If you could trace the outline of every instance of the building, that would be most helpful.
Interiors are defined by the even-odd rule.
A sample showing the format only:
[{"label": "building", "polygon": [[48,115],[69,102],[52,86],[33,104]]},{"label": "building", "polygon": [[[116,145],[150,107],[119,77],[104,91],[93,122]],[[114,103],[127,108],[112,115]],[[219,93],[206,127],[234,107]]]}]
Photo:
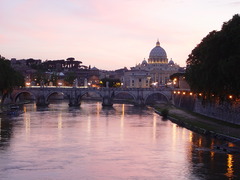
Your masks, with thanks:
[{"label": "building", "polygon": [[151,79],[149,71],[140,69],[133,69],[128,71],[127,70],[124,74],[124,77],[123,82],[125,82],[124,85],[125,87],[134,88],[132,87],[139,88],[149,88],[150,86],[150,79]]},{"label": "building", "polygon": [[160,46],[160,42],[158,40],[155,47],[150,51],[149,57],[147,62],[145,59],[134,67],[132,67],[130,71],[127,71],[124,75],[124,81],[125,87],[158,87],[167,85],[169,83],[171,75],[178,72],[180,68],[179,65],[175,64],[172,60],[168,61],[167,54],[165,50]]}]

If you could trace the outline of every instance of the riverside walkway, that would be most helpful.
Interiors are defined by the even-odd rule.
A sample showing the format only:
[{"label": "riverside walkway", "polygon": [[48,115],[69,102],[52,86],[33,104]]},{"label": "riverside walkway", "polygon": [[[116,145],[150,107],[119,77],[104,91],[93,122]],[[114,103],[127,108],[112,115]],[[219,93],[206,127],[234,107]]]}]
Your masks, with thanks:
[{"label": "riverside walkway", "polygon": [[174,107],[175,106],[168,106],[163,104],[156,107],[155,106],[156,110],[160,112],[163,109],[168,109],[169,111],[169,119],[176,123],[189,129],[204,134],[208,135],[208,134],[214,137],[236,143],[236,144],[240,144],[240,125],[236,125],[212,118],[206,117],[206,116],[195,113]]}]

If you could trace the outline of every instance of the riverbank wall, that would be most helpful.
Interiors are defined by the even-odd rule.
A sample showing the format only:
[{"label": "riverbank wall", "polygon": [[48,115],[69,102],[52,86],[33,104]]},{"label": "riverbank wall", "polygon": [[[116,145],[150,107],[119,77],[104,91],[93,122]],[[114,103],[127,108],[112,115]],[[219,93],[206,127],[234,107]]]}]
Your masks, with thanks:
[{"label": "riverbank wall", "polygon": [[194,112],[213,118],[230,123],[240,125],[240,102],[225,102],[221,103],[217,102],[203,102],[202,99],[194,95],[178,94],[174,94],[173,97],[173,101],[175,106],[186,110]]},{"label": "riverbank wall", "polygon": [[[231,136],[224,134],[216,132],[215,131],[206,129],[187,122],[182,119],[180,118],[182,117],[177,118],[173,117],[170,115],[168,115],[167,119],[181,127],[185,128],[194,132],[200,134],[213,137],[214,138],[222,140],[229,142],[231,142],[235,144],[240,145],[240,139],[236,137]],[[155,113],[162,115],[161,112],[155,109]]]}]

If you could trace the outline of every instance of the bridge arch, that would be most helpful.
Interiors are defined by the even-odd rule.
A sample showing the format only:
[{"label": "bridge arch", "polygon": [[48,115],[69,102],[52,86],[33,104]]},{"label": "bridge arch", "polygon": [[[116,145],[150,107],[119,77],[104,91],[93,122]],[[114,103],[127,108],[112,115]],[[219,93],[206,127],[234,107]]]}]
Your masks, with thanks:
[{"label": "bridge arch", "polygon": [[168,95],[167,97],[164,93],[158,92],[151,92],[153,93],[149,93],[146,97],[144,103],[145,104],[149,104],[147,105],[154,104],[154,102],[160,102],[169,103],[170,101],[168,97]]},{"label": "bridge arch", "polygon": [[102,94],[98,91],[94,91],[88,90],[89,91],[85,91],[81,93],[80,98],[81,99],[84,97],[101,98],[102,98]]},{"label": "bridge arch", "polygon": [[132,93],[127,91],[116,91],[118,92],[114,92],[114,96],[112,98],[116,100],[118,97],[122,95],[123,96],[125,97],[121,98],[121,100],[132,101],[130,100],[134,101],[132,102],[133,104],[136,100],[136,96]]},{"label": "bridge arch", "polygon": [[143,105],[156,103],[158,101],[168,103],[172,100],[172,94],[170,89],[154,89],[150,88],[146,89],[136,88],[58,88],[60,87],[52,88],[38,88],[35,87],[31,88],[22,88],[16,89],[12,92],[10,97],[10,101],[15,102],[18,96],[19,96],[23,93],[26,93],[34,97],[35,101],[38,106],[43,106],[48,105],[49,98],[54,94],[62,94],[69,99],[69,106],[80,106],[82,97],[89,93],[91,93],[102,98],[102,106],[111,106],[113,103],[113,101],[117,102],[119,97],[125,97],[125,99],[119,98],[120,102],[129,99],[129,102],[137,106],[143,106]]},{"label": "bridge arch", "polygon": [[62,95],[64,98],[65,93],[64,95],[64,92],[54,91],[52,92],[50,92],[46,97],[46,102],[50,102],[49,101],[51,98],[51,96],[56,95]]},{"label": "bridge arch", "polygon": [[25,94],[26,94],[32,97],[32,99],[36,100],[36,98],[37,96],[33,93],[29,91],[25,90],[26,91],[20,91],[15,94],[14,95],[12,98],[12,99],[15,104],[20,95]]}]

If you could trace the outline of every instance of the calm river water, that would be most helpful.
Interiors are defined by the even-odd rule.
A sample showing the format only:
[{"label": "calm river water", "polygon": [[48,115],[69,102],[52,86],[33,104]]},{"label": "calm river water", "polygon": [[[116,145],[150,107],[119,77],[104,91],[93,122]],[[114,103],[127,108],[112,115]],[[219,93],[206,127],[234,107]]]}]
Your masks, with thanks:
[{"label": "calm river water", "polygon": [[38,108],[33,104],[28,104],[23,107],[24,113],[16,117],[0,118],[0,180],[100,180],[187,180],[197,180],[214,179],[218,180],[227,179],[240,179],[240,156],[228,154],[218,151],[213,150],[213,146],[217,144],[224,144],[224,142],[205,137],[192,132],[173,123],[168,120],[162,120],[161,116],[157,115],[150,107],[138,108],[128,104],[114,104],[113,108],[103,108],[100,102],[82,102],[81,108],[69,108],[66,102],[50,104],[48,108]]}]

